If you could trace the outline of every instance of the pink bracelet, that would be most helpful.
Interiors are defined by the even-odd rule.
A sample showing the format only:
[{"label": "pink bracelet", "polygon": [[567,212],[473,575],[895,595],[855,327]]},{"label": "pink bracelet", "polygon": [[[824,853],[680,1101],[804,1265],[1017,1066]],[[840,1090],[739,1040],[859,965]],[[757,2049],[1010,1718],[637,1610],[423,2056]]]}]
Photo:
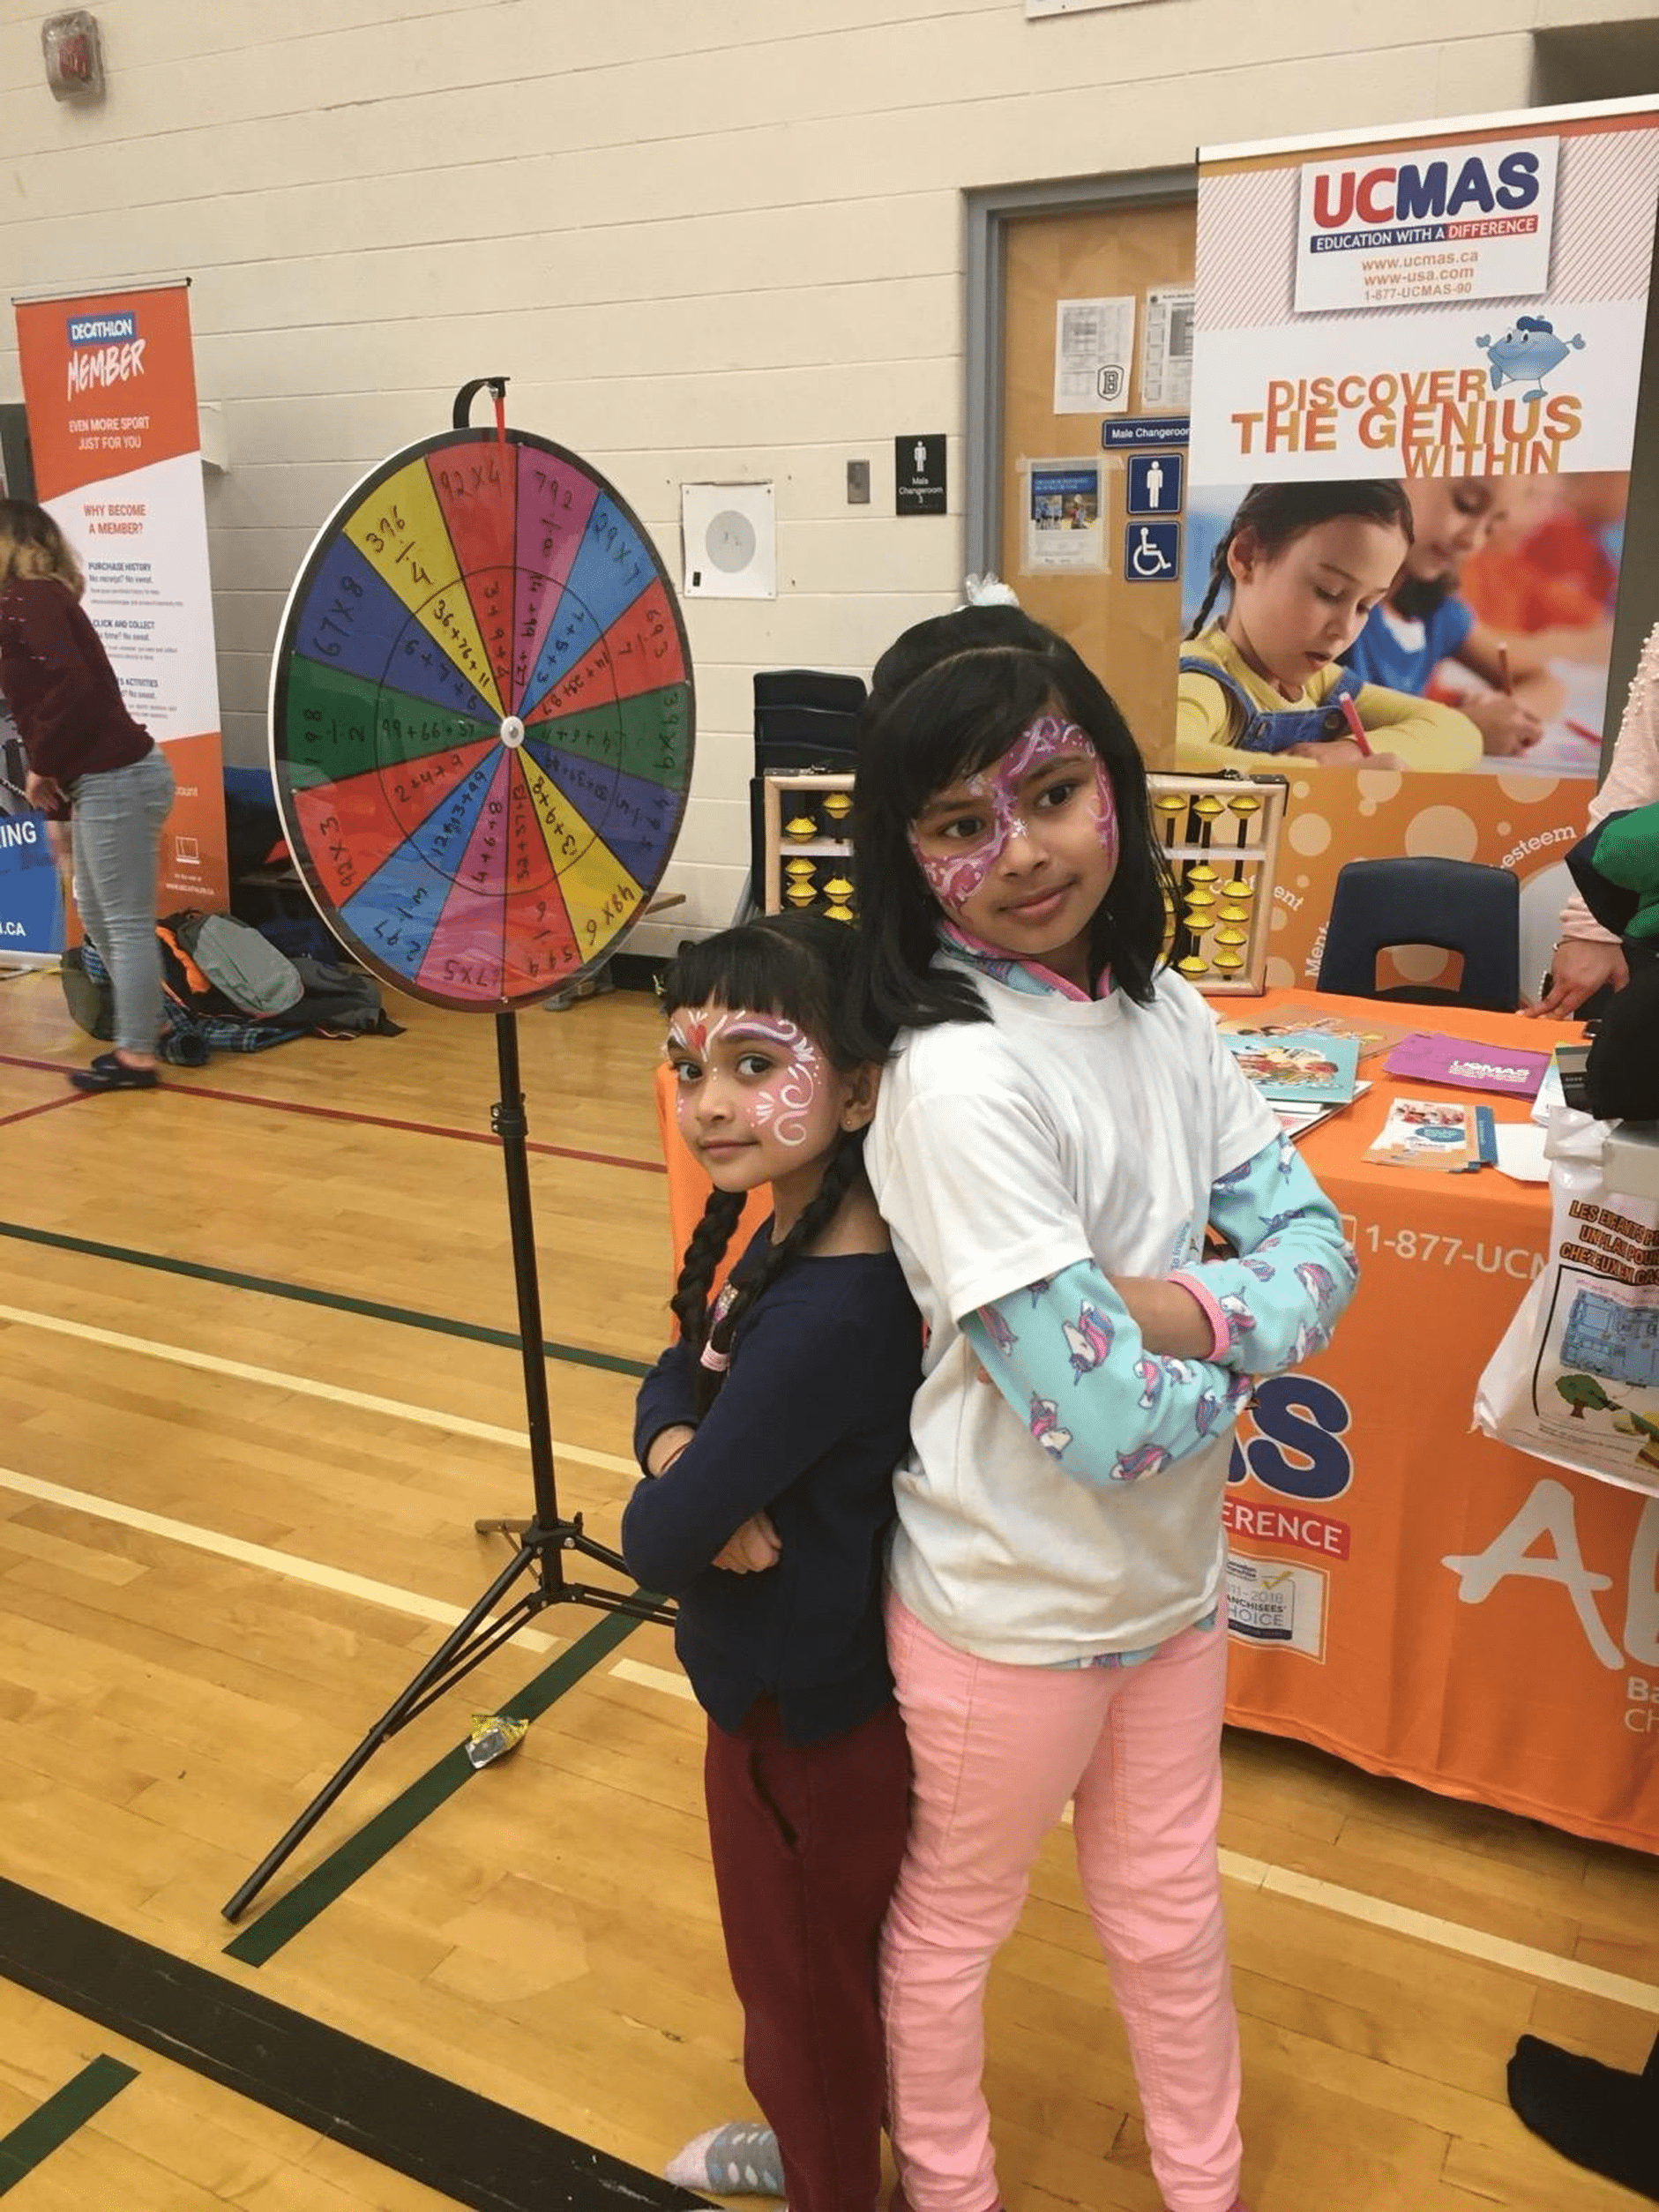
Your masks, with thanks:
[{"label": "pink bracelet", "polygon": [[1199,1307],[1210,1325],[1212,1341],[1207,1356],[1212,1360],[1221,1360],[1230,1348],[1231,1337],[1226,1315],[1216,1298],[1199,1275],[1187,1270],[1176,1270],[1166,1279],[1189,1292]]}]

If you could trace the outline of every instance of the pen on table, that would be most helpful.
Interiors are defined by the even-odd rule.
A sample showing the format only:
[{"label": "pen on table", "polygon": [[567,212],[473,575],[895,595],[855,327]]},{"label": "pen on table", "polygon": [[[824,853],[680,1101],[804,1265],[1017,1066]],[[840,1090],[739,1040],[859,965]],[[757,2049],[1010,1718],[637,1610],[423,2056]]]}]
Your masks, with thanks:
[{"label": "pen on table", "polygon": [[1508,648],[1506,643],[1499,640],[1497,648],[1499,673],[1499,688],[1506,696],[1512,695],[1513,690]]},{"label": "pen on table", "polygon": [[1338,704],[1351,734],[1364,758],[1371,758],[1371,751],[1364,728],[1350,693],[1344,691],[1339,695]]}]

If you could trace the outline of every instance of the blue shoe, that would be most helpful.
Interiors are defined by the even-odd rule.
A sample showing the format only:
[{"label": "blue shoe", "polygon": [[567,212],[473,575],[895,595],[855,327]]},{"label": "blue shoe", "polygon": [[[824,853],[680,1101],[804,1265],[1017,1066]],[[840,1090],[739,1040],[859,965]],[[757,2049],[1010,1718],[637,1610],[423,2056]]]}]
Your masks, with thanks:
[{"label": "blue shoe", "polygon": [[116,1052],[97,1055],[87,1068],[71,1072],[70,1079],[71,1085],[79,1090],[93,1093],[123,1089],[141,1090],[159,1087],[156,1070],[133,1067],[122,1061]]}]

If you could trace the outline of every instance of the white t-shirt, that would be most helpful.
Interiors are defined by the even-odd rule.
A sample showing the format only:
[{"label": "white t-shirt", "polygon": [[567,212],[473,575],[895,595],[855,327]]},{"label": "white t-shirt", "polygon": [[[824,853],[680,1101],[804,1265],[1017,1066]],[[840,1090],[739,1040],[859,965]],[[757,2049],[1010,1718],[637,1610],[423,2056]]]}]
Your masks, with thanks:
[{"label": "white t-shirt", "polygon": [[886,1072],[865,1155],[875,1192],[929,1333],[923,1380],[912,1412],[912,1452],[900,1471],[891,1580],[902,1602],[951,1645],[993,1661],[1040,1665],[1150,1647],[1189,1627],[1215,1604],[1225,1553],[1220,1511],[1231,1438],[1223,1432],[1143,1482],[1095,1488],[1064,1473],[995,1387],[983,1382],[957,1317],[1091,1256],[1109,1273],[1159,1277],[1199,1256],[1214,1183],[1277,1139],[1278,1122],[1224,1050],[1205,1001],[1167,973],[1144,1009],[1117,992],[1095,1002],[1026,995],[983,975],[975,978],[993,1020],[906,1033]]}]

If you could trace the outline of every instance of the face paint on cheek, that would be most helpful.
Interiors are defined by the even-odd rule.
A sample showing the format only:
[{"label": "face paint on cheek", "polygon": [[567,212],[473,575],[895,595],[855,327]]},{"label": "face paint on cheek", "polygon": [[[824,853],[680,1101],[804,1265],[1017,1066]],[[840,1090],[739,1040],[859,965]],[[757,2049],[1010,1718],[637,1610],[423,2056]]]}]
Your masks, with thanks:
[{"label": "face paint on cheek", "polygon": [[745,1012],[730,1015],[716,1025],[715,1035],[727,1035],[728,1046],[735,1054],[753,1044],[781,1055],[785,1063],[766,1080],[751,1085],[743,1092],[738,1117],[752,1134],[768,1131],[781,1143],[794,1148],[807,1140],[805,1120],[818,1097],[824,1081],[824,1059],[815,1043],[794,1023],[781,1016],[762,1016]]},{"label": "face paint on cheek", "polygon": [[1115,867],[1119,849],[1119,831],[1114,796],[1110,778],[1102,763],[1096,760],[1094,781],[1094,811],[1101,848],[1108,855]]},{"label": "face paint on cheek", "polygon": [[[1078,726],[1046,714],[1032,722],[989,770],[970,779],[964,788],[972,799],[988,803],[992,815],[991,826],[975,845],[941,856],[926,851],[913,831],[909,839],[912,852],[935,898],[946,908],[959,908],[979,890],[1016,834],[1029,835],[1028,825],[1018,809],[1020,788],[1024,781],[1050,760],[1083,748],[1094,753],[1086,734]],[[1104,773],[1096,761],[1096,788]],[[1110,812],[1110,786],[1106,787],[1106,805]]]}]

